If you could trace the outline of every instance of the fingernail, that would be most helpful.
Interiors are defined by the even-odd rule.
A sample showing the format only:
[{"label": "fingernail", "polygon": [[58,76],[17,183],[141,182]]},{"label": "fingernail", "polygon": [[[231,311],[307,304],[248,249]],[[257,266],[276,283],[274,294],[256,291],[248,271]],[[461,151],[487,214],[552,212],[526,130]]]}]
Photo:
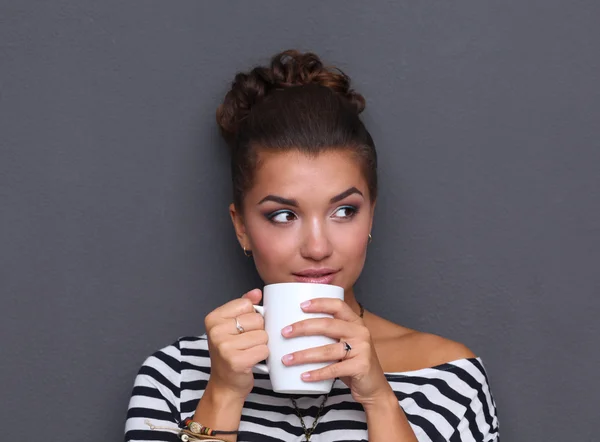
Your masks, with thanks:
[{"label": "fingernail", "polygon": [[282,333],[283,335],[287,335],[291,333],[292,331],[292,326],[286,326],[286,327],[282,329]]},{"label": "fingernail", "polygon": [[300,304],[301,308],[307,308],[311,303],[311,301],[309,300],[307,301],[305,301]]},{"label": "fingernail", "polygon": [[293,355],[291,354],[287,354],[282,357],[282,361],[285,363],[288,363],[292,361],[293,359]]},{"label": "fingernail", "polygon": [[301,377],[303,380],[307,380],[311,378],[311,373],[307,372],[301,375]]}]

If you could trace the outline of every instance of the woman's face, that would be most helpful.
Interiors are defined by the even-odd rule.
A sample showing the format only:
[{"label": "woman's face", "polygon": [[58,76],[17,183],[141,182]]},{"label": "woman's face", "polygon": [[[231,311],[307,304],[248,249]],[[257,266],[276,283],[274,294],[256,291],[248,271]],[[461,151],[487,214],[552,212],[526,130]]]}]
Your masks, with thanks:
[{"label": "woman's face", "polygon": [[243,213],[239,213],[232,204],[230,210],[236,233],[241,245],[252,252],[257,270],[265,284],[284,282],[312,282],[338,285],[349,291],[361,273],[365,260],[369,234],[371,230],[375,203],[370,201],[367,183],[362,173],[357,159],[349,151],[328,151],[312,157],[296,151],[282,153],[260,153],[259,164],[254,176],[254,186],[245,194]]}]

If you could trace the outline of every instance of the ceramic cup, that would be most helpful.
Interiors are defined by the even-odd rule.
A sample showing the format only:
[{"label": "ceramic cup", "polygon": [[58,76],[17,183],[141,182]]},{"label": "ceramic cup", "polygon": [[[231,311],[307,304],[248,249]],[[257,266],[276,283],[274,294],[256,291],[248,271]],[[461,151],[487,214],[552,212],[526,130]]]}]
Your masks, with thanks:
[{"label": "ceramic cup", "polygon": [[306,382],[301,379],[301,373],[322,368],[334,362],[311,363],[294,366],[285,366],[282,362],[282,357],[287,354],[306,349],[339,342],[334,339],[324,336],[305,336],[290,338],[284,338],[280,331],[285,327],[299,321],[311,318],[333,317],[332,315],[321,313],[305,313],[300,306],[302,302],[316,298],[327,298],[344,299],[344,291],[342,287],[326,284],[302,283],[278,283],[265,286],[263,292],[263,306],[254,306],[255,310],[265,318],[265,329],[268,335],[268,344],[269,354],[266,367],[263,363],[256,366],[258,370],[269,374],[273,390],[278,393],[297,394],[324,394],[329,393],[333,385],[334,379],[312,382]]}]

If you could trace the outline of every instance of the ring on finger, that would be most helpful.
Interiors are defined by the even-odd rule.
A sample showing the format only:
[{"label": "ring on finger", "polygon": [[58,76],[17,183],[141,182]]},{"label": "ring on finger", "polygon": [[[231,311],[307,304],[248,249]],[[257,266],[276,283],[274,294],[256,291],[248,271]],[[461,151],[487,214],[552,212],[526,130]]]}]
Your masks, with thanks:
[{"label": "ring on finger", "polygon": [[342,345],[343,343],[345,353],[342,359],[343,360],[347,358],[349,353],[352,349],[352,347],[345,341],[341,341]]},{"label": "ring on finger", "polygon": [[238,330],[239,334],[241,334],[245,332],[245,331],[243,327],[238,320],[237,316],[235,319],[234,317],[236,329]]}]

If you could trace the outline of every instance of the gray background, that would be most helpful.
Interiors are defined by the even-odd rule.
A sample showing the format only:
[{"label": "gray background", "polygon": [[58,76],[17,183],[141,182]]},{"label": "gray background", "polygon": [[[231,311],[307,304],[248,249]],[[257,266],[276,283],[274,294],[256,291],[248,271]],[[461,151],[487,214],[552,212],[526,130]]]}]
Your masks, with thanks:
[{"label": "gray background", "polygon": [[400,323],[467,343],[485,362],[498,404],[503,441],[597,441],[600,291],[600,153],[600,3],[596,1],[391,1],[113,2],[0,0],[0,333],[0,426],[3,440],[19,440],[30,425],[45,432],[44,440],[120,440],[133,379],[144,358],[182,335],[202,333],[205,313],[260,283],[236,243],[227,212],[230,195],[227,151],[218,136],[213,114],[235,72],[266,61],[273,53],[288,48],[311,50],[345,70],[368,100],[364,118],[376,141],[380,158],[381,192],[368,262],[356,292],[368,309]]}]

